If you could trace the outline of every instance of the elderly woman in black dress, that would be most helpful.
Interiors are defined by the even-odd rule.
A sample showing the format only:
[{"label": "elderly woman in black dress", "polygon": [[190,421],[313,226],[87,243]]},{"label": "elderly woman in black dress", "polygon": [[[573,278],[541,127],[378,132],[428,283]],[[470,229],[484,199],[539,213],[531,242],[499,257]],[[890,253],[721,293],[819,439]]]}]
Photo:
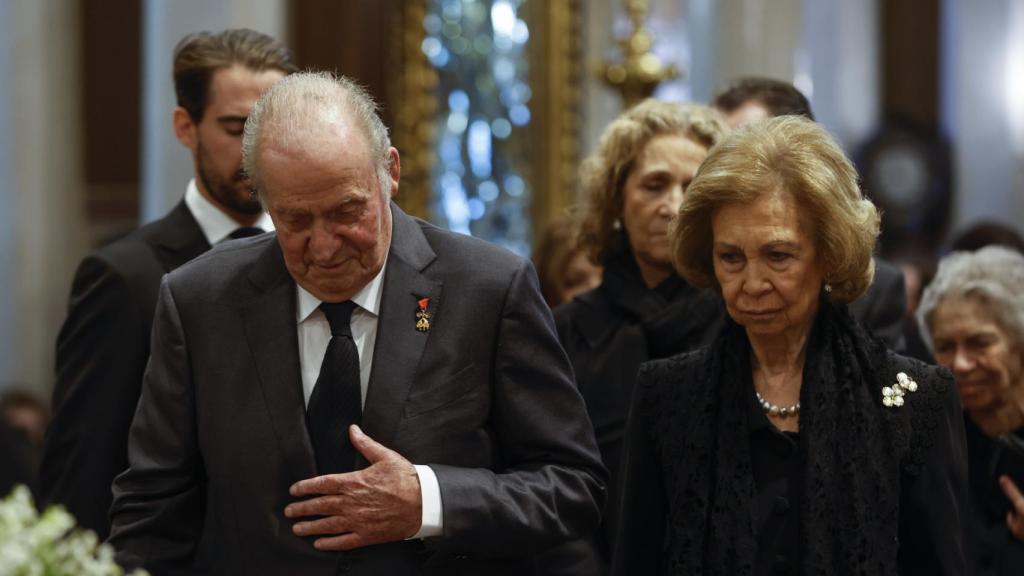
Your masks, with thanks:
[{"label": "elderly woman in black dress", "polygon": [[1024,482],[1024,297],[1019,293],[1024,285],[1024,256],[1008,248],[993,246],[974,252],[954,252],[941,261],[935,278],[924,292],[918,314],[922,332],[938,363],[952,370],[964,409],[968,452],[968,476],[971,507],[963,527],[975,576],[1018,576],[1024,573],[1024,498],[1019,491]]},{"label": "elderly woman in black dress", "polygon": [[710,347],[645,364],[638,377],[627,434],[620,527],[613,572],[620,574],[693,574],[952,575],[966,572],[960,526],[966,490],[966,458],[960,405],[949,372],[892,353],[851,318],[845,305],[863,293],[873,279],[872,253],[879,226],[878,212],[858,189],[856,172],[834,141],[816,123],[797,117],[778,117],[737,132],[712,149],[684,197],[673,231],[674,258],[683,278],[694,286],[713,287],[723,299],[730,320]]}]

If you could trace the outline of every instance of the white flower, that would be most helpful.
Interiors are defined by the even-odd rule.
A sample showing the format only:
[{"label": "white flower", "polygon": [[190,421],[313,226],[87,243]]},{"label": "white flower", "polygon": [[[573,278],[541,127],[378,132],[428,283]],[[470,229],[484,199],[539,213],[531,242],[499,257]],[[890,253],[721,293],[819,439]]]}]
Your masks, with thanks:
[{"label": "white flower", "polygon": [[[19,485],[0,504],[0,576],[122,576],[125,572],[115,563],[113,549],[108,545],[99,543],[95,534],[89,530],[75,529],[74,518],[59,506],[51,506],[39,517],[28,489]],[[146,576],[145,571],[134,571],[131,576]]]}]

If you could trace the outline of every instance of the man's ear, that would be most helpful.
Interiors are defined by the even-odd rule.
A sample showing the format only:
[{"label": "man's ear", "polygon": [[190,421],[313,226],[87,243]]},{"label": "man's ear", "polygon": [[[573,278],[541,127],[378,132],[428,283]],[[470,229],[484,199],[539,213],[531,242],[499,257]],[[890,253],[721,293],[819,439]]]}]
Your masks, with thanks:
[{"label": "man's ear", "polygon": [[391,180],[391,197],[393,198],[397,195],[400,179],[400,159],[399,154],[396,148],[392,147],[388,150],[389,158],[389,173]]},{"label": "man's ear", "polygon": [[197,131],[198,127],[189,114],[183,107],[179,106],[174,109],[172,121],[176,138],[188,149],[195,152],[197,146],[198,138]]}]

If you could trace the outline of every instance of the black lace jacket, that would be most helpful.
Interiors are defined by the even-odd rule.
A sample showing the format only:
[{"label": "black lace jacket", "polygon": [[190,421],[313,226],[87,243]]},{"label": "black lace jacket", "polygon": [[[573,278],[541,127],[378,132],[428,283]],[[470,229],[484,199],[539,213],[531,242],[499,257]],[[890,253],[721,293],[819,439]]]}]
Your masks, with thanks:
[{"label": "black lace jacket", "polygon": [[[801,488],[798,573],[806,575],[958,575],[966,572],[961,530],[966,502],[966,458],[962,413],[950,373],[895,354],[864,333],[843,307],[823,303],[808,345],[801,395],[801,426],[798,443]],[[731,324],[710,348],[645,364],[638,377],[626,439],[620,509],[621,519],[616,541],[613,574],[742,575],[772,573],[770,568],[756,565],[762,535],[756,531],[752,506],[758,490],[752,472],[749,435],[750,349],[743,329]],[[894,386],[902,372],[917,382],[916,391],[904,393],[903,406],[885,406],[883,390]]]}]

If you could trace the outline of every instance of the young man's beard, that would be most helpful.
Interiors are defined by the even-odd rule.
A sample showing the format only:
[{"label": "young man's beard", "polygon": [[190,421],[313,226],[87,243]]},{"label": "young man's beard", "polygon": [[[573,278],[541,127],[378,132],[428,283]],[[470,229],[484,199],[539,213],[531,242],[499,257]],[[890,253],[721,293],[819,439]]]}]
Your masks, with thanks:
[{"label": "young man's beard", "polygon": [[243,172],[239,170],[228,179],[221,178],[211,164],[208,152],[200,141],[197,147],[198,176],[205,188],[214,199],[225,208],[237,213],[247,215],[254,215],[262,211],[262,206],[250,189]]}]

